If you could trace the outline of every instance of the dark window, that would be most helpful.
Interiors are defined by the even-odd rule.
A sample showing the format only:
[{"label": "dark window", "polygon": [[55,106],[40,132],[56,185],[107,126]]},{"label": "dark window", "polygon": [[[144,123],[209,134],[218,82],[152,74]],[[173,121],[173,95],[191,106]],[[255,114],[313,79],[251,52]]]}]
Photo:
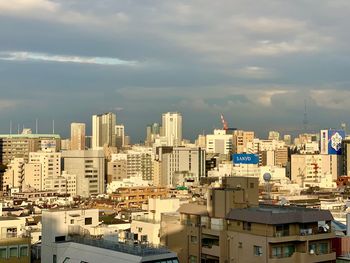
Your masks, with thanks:
[{"label": "dark window", "polygon": [[85,225],[92,225],[92,218],[90,217],[86,218],[85,219]]},{"label": "dark window", "polygon": [[65,241],[65,236],[56,236],[55,238],[55,242],[60,242]]},{"label": "dark window", "polygon": [[243,222],[243,230],[247,230],[250,231],[251,229],[251,223],[249,222]]}]

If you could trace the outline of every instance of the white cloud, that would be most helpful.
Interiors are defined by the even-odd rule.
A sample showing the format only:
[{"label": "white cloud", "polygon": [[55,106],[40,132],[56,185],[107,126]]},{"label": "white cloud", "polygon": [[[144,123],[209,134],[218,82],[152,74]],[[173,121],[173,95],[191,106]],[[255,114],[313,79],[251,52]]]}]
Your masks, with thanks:
[{"label": "white cloud", "polygon": [[19,102],[14,100],[12,100],[0,99],[0,110],[4,110],[6,109],[16,107],[14,106],[18,105]]},{"label": "white cloud", "polygon": [[130,66],[134,66],[138,65],[138,61],[134,61],[122,60],[117,58],[109,57],[89,57],[81,56],[59,55],[49,54],[45,53],[27,52],[21,52],[17,51],[15,52],[0,52],[0,60],[17,61],[51,62],[66,63],[94,64],[99,65],[115,66],[117,65]]},{"label": "white cloud", "polygon": [[261,67],[255,66],[248,66],[238,70],[238,75],[248,78],[259,79],[269,78],[273,76],[273,74],[272,70]]}]

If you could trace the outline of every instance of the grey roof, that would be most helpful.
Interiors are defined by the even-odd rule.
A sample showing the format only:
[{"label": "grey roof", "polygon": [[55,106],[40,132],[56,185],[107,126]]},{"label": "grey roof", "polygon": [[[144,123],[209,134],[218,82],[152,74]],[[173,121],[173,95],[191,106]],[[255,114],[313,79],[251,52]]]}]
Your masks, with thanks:
[{"label": "grey roof", "polygon": [[333,220],[333,217],[329,210],[322,210],[306,208],[295,207],[285,206],[265,206],[260,205],[259,207],[255,207],[240,209],[233,209],[227,214],[226,219],[231,220],[235,220],[258,223],[273,225],[281,224],[298,223],[308,223],[320,221],[329,221]]}]

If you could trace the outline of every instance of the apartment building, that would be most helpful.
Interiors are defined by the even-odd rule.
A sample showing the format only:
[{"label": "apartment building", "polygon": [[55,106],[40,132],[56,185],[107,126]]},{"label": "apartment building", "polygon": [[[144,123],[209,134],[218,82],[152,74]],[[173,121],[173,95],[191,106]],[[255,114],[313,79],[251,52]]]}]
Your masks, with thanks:
[{"label": "apartment building", "polygon": [[160,235],[162,243],[178,254],[180,262],[209,262],[213,263],[236,262],[248,263],[263,262],[280,263],[295,262],[335,262],[336,254],[332,252],[331,241],[335,236],[330,227],[330,223],[333,218],[329,211],[293,207],[266,205],[258,205],[258,179],[249,177],[231,177],[223,179],[222,187],[209,190],[207,205],[194,203],[182,205],[177,213],[171,213],[162,215]]}]

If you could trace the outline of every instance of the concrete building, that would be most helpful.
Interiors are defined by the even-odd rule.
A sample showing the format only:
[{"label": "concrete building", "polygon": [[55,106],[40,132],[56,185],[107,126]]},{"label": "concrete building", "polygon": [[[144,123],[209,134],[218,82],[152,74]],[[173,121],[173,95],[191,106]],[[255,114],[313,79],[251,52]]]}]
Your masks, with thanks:
[{"label": "concrete building", "polygon": [[146,128],[146,136],[145,145],[151,147],[155,141],[160,135],[160,127],[159,123],[155,123],[148,125]]},{"label": "concrete building", "polygon": [[296,183],[302,187],[319,186],[319,185],[323,178],[328,178],[327,180],[332,182],[336,180],[341,174],[340,161],[340,157],[336,155],[310,155],[293,154],[291,157],[291,180]]},{"label": "concrete building", "polygon": [[178,173],[188,173],[198,181],[200,180],[200,178],[205,176],[205,150],[197,147],[192,148],[184,147],[158,147],[156,150],[156,159],[161,162],[161,174],[159,182],[161,186],[175,186],[176,181],[175,178]]},{"label": "concrete building", "polygon": [[233,138],[231,134],[226,134],[226,130],[222,130],[214,129],[214,134],[210,134],[206,135],[206,153],[214,153],[223,154],[227,155],[232,153],[233,148]]},{"label": "concrete building", "polygon": [[116,114],[110,112],[105,114],[97,115],[93,115],[92,118],[92,148],[95,149],[106,146],[107,145],[111,147],[115,147],[116,145],[115,127],[116,125]]},{"label": "concrete building", "polygon": [[77,195],[85,197],[89,197],[93,195],[104,193],[105,187],[105,161],[104,154],[103,150],[87,150],[83,151],[68,151],[62,152],[63,170],[69,174],[77,176],[76,177],[77,186],[76,187]]},{"label": "concrete building", "polygon": [[249,263],[262,262],[267,263],[288,262],[334,262],[336,257],[335,252],[332,251],[331,242],[335,235],[332,231],[330,225],[333,218],[330,212],[324,210],[277,206],[259,205],[258,198],[258,178],[230,177],[223,181],[222,187],[211,189],[208,194],[207,206],[193,203],[182,205],[177,213],[163,214],[161,222],[161,243],[165,245],[178,254],[180,262],[226,262]]},{"label": "concrete building", "polygon": [[182,116],[180,113],[176,112],[168,112],[162,114],[162,132],[163,132],[162,136],[166,137],[167,142],[167,146],[180,146],[182,143]]},{"label": "concrete building", "polygon": [[274,140],[279,141],[280,139],[280,133],[277,131],[269,131],[268,138],[268,140]]},{"label": "concrete building", "polygon": [[123,124],[119,124],[115,126],[116,143],[116,147],[119,149],[119,148],[123,148],[125,145],[125,128]]},{"label": "concrete building", "polygon": [[246,131],[240,130],[236,130],[234,131],[233,132],[233,153],[247,153],[248,149],[247,147],[249,145],[247,144],[252,142],[255,136],[253,131]]},{"label": "concrete building", "polygon": [[16,158],[12,159],[6,171],[3,176],[3,191],[6,191],[12,188],[18,188],[22,191],[22,185],[23,185],[25,170],[24,172],[24,167],[25,163],[24,158]]},{"label": "concrete building", "polygon": [[85,123],[71,123],[71,133],[70,146],[70,150],[85,150],[85,145],[86,127]]},{"label": "concrete building", "polygon": [[76,210],[61,210],[44,211],[42,215],[43,234],[42,243],[42,262],[70,262],[72,263],[93,262],[116,263],[114,262],[127,263],[156,262],[163,263],[178,263],[177,255],[164,248],[156,248],[144,243],[135,244],[135,238],[129,235],[125,242],[118,242],[118,235],[105,233],[94,233],[99,224],[98,215],[98,210],[94,209],[82,210],[78,209]]},{"label": "concrete building", "polygon": [[27,163],[29,164],[25,164],[24,168],[25,174],[24,180],[24,184],[26,188],[33,188],[38,190],[42,190],[42,165],[39,163]]},{"label": "concrete building", "polygon": [[119,181],[127,178],[128,177],[127,168],[127,158],[124,159],[120,158],[119,159],[115,159],[107,163],[107,183],[110,183],[114,181]]},{"label": "concrete building", "polygon": [[[33,152],[29,154],[29,159],[28,163],[31,164],[40,164],[41,166],[41,176],[40,180],[41,182],[41,188],[36,190],[45,190],[45,181],[48,177],[52,177],[55,178],[60,176],[61,172],[61,153],[55,152]],[[34,170],[34,174],[25,174],[25,177],[29,176],[30,177],[35,176],[38,172]],[[25,180],[33,182],[34,178],[32,178]]]},{"label": "concrete building", "polygon": [[175,212],[179,209],[180,205],[180,200],[176,198],[167,198],[163,199],[157,198],[158,199],[150,198],[146,206],[146,213],[142,216],[136,215],[132,218],[131,227],[131,232],[137,234],[138,241],[146,240],[150,243],[154,245],[160,245],[160,231],[161,215],[164,213],[171,213]]},{"label": "concrete building", "polygon": [[52,191],[54,191],[60,194],[67,194],[71,196],[76,196],[77,194],[77,184],[76,177],[75,175],[71,175],[64,171],[61,176],[57,177],[49,177],[45,179],[44,186],[45,190]]},{"label": "concrete building", "polygon": [[342,174],[340,175],[350,175],[350,138],[347,138],[342,141],[342,150],[343,148],[342,155]]},{"label": "concrete building", "polygon": [[25,162],[28,162],[30,152],[35,152],[44,150],[48,147],[53,148],[56,152],[60,150],[60,136],[53,134],[15,134],[11,135],[5,134],[7,135],[0,135],[0,150],[1,148],[0,157],[0,163],[4,164],[6,165],[10,163],[13,158],[24,158]]},{"label": "concrete building", "polygon": [[10,217],[0,216],[0,228],[1,232],[0,241],[0,262],[5,263],[30,263],[31,261],[30,236],[25,232],[23,230],[25,226],[25,219],[23,218]]}]

